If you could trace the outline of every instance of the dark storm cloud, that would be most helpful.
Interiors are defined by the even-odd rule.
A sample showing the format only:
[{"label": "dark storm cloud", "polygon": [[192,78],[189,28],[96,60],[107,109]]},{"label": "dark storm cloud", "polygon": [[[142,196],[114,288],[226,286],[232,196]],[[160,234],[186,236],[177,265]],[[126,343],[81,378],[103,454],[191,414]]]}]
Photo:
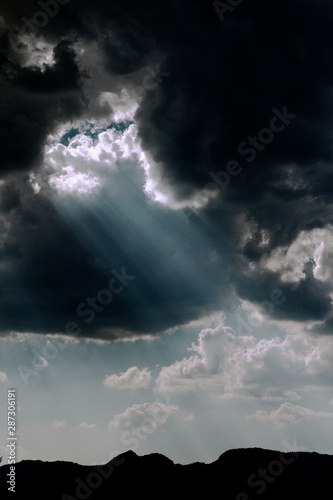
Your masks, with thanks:
[{"label": "dark storm cloud", "polygon": [[[104,53],[106,69],[113,75],[133,73],[147,63],[148,55],[158,50],[164,58],[164,67],[170,74],[167,84],[148,94],[137,115],[142,143],[162,165],[165,174],[181,198],[196,187],[205,186],[210,170],[218,171],[231,159],[239,155],[238,146],[270,123],[273,107],[281,111],[285,106],[299,118],[282,134],[278,134],[253,163],[247,165],[247,154],[241,156],[246,168],[237,183],[241,194],[244,186],[260,195],[267,192],[267,184],[283,162],[308,162],[330,160],[332,156],[330,110],[332,75],[331,49],[333,43],[331,30],[332,8],[325,2],[246,2],[220,20],[211,2],[198,1],[158,2],[147,1],[139,3],[129,0],[122,2],[77,2],[73,0],[66,5],[60,6],[56,16],[50,17],[46,26],[39,29],[38,34],[50,39],[55,36],[85,36],[98,41]],[[4,2],[4,11],[17,29],[22,29],[22,16],[30,20],[41,8],[39,2],[30,2],[15,9],[12,2]]]},{"label": "dark storm cloud", "polygon": [[81,90],[81,76],[75,61],[75,55],[68,41],[62,41],[54,48],[54,64],[42,71],[39,67],[22,67],[8,60],[3,64],[0,86],[3,99],[0,114],[0,131],[1,164],[0,173],[5,175],[15,170],[28,170],[35,166],[42,158],[43,149],[47,135],[52,132],[57,124],[80,116],[86,105]]},{"label": "dark storm cloud", "polygon": [[[315,320],[317,321],[324,320],[331,310],[331,306],[330,289],[322,284],[314,278],[313,273],[312,264],[309,262],[304,266],[305,276],[298,284],[291,284],[281,282],[278,274],[270,272],[257,272],[249,276],[243,275],[238,275],[235,279],[234,283],[239,297],[246,299],[250,299],[260,307],[264,313],[278,319],[302,321]],[[278,290],[278,296],[281,298],[279,306],[271,309],[267,303],[270,299],[270,295],[274,290]]]},{"label": "dark storm cloud", "polygon": [[[285,162],[305,162],[330,159],[332,154],[331,137],[331,115],[327,106],[331,99],[332,69],[330,54],[333,41],[331,32],[332,10],[315,2],[293,2],[247,2],[225,17],[225,21],[221,23],[211,4],[198,4],[188,11],[182,23],[183,37],[176,38],[179,45],[170,43],[165,67],[170,73],[169,84],[158,88],[158,99],[148,96],[138,112],[142,143],[153,152],[155,159],[161,163],[175,189],[184,184],[183,196],[187,194],[186,190],[206,184],[209,170],[220,171],[229,160],[236,158],[244,163],[244,171],[238,180],[235,190],[255,192],[257,197],[267,193],[267,185],[275,171]],[[239,145],[250,136],[257,136],[259,130],[269,125],[274,107],[281,111],[285,107],[298,117],[288,130],[278,135],[251,164],[247,165],[248,154],[239,155]],[[198,26],[198,35],[194,34],[193,25]]]},{"label": "dark storm cloud", "polygon": [[13,181],[2,184],[4,185],[0,186],[0,211],[7,212],[18,207],[21,203],[19,190]]},{"label": "dark storm cloud", "polygon": [[[175,190],[179,199],[186,198],[194,189],[205,186],[211,179],[209,174],[224,171],[229,160],[236,160],[242,170],[220,194],[220,202],[212,204],[221,218],[229,217],[229,225],[237,225],[237,216],[242,213],[256,229],[242,250],[239,265],[234,277],[238,295],[257,302],[256,288],[262,300],[276,286],[284,288],[288,298],[284,306],[275,311],[280,318],[300,320],[323,319],[331,308],[330,290],[324,287],[313,277],[306,277],[295,292],[288,294],[288,286],[282,284],[280,276],[261,269],[248,280],[243,258],[256,262],[275,248],[290,245],[302,230],[310,230],[332,222],[332,171],[332,115],[331,110],[333,75],[330,53],[333,45],[331,26],[332,20],[332,7],[322,2],[246,2],[230,13],[226,13],[224,22],[220,25],[202,14],[201,21],[208,23],[198,38],[191,37],[191,21],[200,24],[193,10],[184,26],[185,37],[181,48],[169,49],[164,68],[171,74],[167,85],[158,87],[154,100],[148,95],[137,113],[142,142],[162,167],[163,173]],[[243,234],[232,228],[229,234],[236,247]],[[269,243],[262,245],[262,232],[269,234]],[[216,211],[206,211],[209,217]]]},{"label": "dark storm cloud", "polygon": [[[275,313],[279,318],[300,320],[325,318],[330,308],[329,294],[309,272],[296,290],[281,282],[281,277],[259,266],[261,257],[279,246],[288,246],[301,231],[324,226],[332,221],[332,139],[332,6],[322,1],[246,1],[227,14],[222,23],[211,1],[82,1],[72,0],[66,5],[57,4],[56,14],[48,16],[48,23],[37,30],[37,36],[54,45],[54,63],[44,68],[22,66],[10,47],[10,35],[29,32],[25,19],[32,20],[42,8],[40,2],[17,2],[5,0],[1,8],[9,31],[2,33],[1,68],[1,91],[5,98],[0,114],[1,173],[30,170],[41,161],[46,137],[58,125],[79,117],[89,117],[89,110],[98,109],[101,115],[112,112],[97,106],[98,89],[106,91],[106,81],[86,72],[72,42],[78,39],[88,52],[92,42],[98,45],[104,70],[110,77],[111,87],[120,90],[120,83],[133,88],[142,80],[141,71],[153,61],[161,63],[160,70],[169,74],[165,82],[147,93],[135,115],[142,146],[158,164],[163,178],[178,201],[183,201],[212,181],[211,173],[219,174],[231,160],[237,160],[242,170],[201,213],[202,219],[193,216],[190,223],[195,227],[203,220],[208,224],[200,226],[201,244],[186,228],[185,248],[200,261],[202,278],[196,285],[179,275],[186,254],[185,249],[176,262],[169,263],[170,254],[158,246],[146,257],[147,242],[134,245],[129,235],[121,245],[116,218],[112,224],[114,237],[104,243],[112,252],[114,266],[130,262],[127,271],[137,277],[117,300],[117,306],[104,311],[84,330],[88,336],[109,327],[139,332],[154,332],[197,317],[210,310],[220,309],[231,278],[240,297],[261,303],[275,287],[281,287],[288,300]],[[2,304],[8,320],[3,322],[3,329],[59,331],[85,295],[101,289],[110,277],[106,269],[91,264],[96,256],[75,234],[42,194],[36,197],[24,187],[21,192],[10,181],[2,189],[1,211],[10,215],[13,229],[3,246],[3,253],[8,252],[2,289]],[[240,214],[254,228],[251,237],[242,247],[242,228],[238,223]],[[83,213],[82,217],[103,242],[103,228]],[[171,231],[181,231],[172,218],[165,217]],[[257,274],[250,274],[247,266],[257,263]],[[263,231],[270,235],[266,246],[261,245]],[[214,264],[210,252],[214,249],[220,253]],[[89,93],[84,86],[88,80],[95,91]],[[30,293],[18,292],[21,281]],[[17,301],[21,304],[21,314],[17,316]]]},{"label": "dark storm cloud", "polygon": [[333,327],[333,318],[331,313],[326,319],[326,320],[318,324],[316,324],[312,326],[308,329],[311,333],[315,334],[328,335],[332,335]]},{"label": "dark storm cloud", "polygon": [[[6,219],[11,228],[10,232],[4,230],[4,244],[0,247],[2,260],[0,298],[1,332],[15,331],[47,333],[69,333],[69,323],[77,324],[71,332],[89,337],[114,339],[123,336],[154,334],[178,324],[182,324],[218,309],[228,293],[227,263],[221,257],[212,259],[213,248],[202,233],[197,233],[172,213],[162,213],[156,208],[147,210],[147,199],[133,182],[133,173],[130,169],[127,176],[112,180],[98,196],[87,201],[64,197],[60,203],[66,214],[70,214],[71,222],[63,218],[41,191],[36,197],[22,177],[19,187],[23,201],[20,207],[13,208]],[[203,239],[194,256],[190,256],[191,250],[197,245],[199,235]],[[128,206],[128,213],[123,213],[122,203]],[[77,231],[76,224],[83,228],[83,232]],[[134,201],[135,213],[130,207]],[[142,230],[142,223],[148,228]]]},{"label": "dark storm cloud", "polygon": [[[43,70],[37,67],[24,67],[19,71],[13,83],[19,87],[28,90],[32,92],[49,94],[57,92],[58,94],[64,91],[79,90],[81,76],[75,61],[75,56],[74,52],[71,48],[70,43],[66,41],[62,41],[53,49],[54,65],[50,66],[46,66]],[[60,110],[60,116],[63,116]]]}]

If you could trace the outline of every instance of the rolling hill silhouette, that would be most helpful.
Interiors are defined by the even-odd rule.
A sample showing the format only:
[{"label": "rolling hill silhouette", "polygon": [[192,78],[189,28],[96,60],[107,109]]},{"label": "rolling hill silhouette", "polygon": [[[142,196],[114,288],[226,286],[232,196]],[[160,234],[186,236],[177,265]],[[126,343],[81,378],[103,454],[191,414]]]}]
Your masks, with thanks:
[{"label": "rolling hill silhouette", "polygon": [[331,495],[333,464],[333,456],[304,452],[285,453],[257,448],[230,450],[224,453],[212,464],[196,463],[186,465],[174,464],[171,460],[160,454],[152,454],[145,456],[139,456],[130,451],[120,455],[107,464],[100,466],[84,466],[69,462],[22,461],[15,465],[16,484],[15,493],[8,491],[9,465],[3,465],[0,469],[0,499],[14,498],[16,500],[31,498],[35,500],[102,500],[120,498],[129,498],[133,495],[139,495],[147,499],[155,499],[160,496],[170,495],[175,499],[188,497],[188,495],[211,497],[216,497],[225,500],[246,500],[263,499],[278,500],[301,499],[321,500]]}]

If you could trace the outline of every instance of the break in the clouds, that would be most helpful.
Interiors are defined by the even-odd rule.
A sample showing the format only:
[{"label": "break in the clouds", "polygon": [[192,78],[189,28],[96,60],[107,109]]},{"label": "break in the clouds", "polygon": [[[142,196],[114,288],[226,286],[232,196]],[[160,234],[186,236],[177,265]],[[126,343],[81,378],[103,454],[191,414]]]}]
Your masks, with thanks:
[{"label": "break in the clouds", "polygon": [[154,2],[80,1],[41,3],[34,0],[28,3],[4,1],[1,7],[1,94],[4,100],[0,115],[1,176],[0,259],[2,335],[12,332],[58,333],[114,340],[155,336],[159,333],[225,309],[237,298],[260,306],[278,288],[287,300],[267,315],[281,321],[309,322],[309,331],[330,334],[332,323],[331,235],[332,231],[332,119],[331,115],[332,73],[332,6],[320,1],[245,2],[221,18],[211,2],[198,1]]}]

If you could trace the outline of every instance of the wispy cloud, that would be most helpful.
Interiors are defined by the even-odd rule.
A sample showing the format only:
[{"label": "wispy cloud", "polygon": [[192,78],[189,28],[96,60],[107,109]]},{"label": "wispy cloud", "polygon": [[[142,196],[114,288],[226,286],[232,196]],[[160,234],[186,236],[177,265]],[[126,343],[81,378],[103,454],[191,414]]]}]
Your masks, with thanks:
[{"label": "wispy cloud", "polygon": [[91,429],[96,428],[96,424],[93,423],[89,424],[85,422],[81,422],[78,426],[78,428],[83,429]]},{"label": "wispy cloud", "polygon": [[55,420],[52,422],[52,426],[57,429],[64,428],[68,426],[68,424],[67,420]]}]

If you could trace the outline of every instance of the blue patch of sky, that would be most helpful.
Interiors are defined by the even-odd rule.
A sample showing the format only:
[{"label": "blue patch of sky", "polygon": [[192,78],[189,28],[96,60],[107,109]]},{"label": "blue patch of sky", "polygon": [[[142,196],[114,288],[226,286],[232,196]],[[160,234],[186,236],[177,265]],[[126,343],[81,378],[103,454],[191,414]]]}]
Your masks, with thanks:
[{"label": "blue patch of sky", "polygon": [[73,128],[72,128],[61,137],[60,142],[62,144],[67,147],[69,144],[71,140],[74,137],[80,133],[79,129]]},{"label": "blue patch of sky", "polygon": [[100,133],[105,131],[109,129],[113,129],[121,133],[122,133],[131,126],[134,122],[130,120],[126,120],[121,122],[112,122],[106,127],[101,128],[90,122],[86,122],[84,126],[79,129],[77,128],[73,128],[66,132],[60,139],[60,143],[67,147],[71,141],[76,135],[80,134],[84,134],[89,137],[93,139],[93,142],[97,140]]}]

